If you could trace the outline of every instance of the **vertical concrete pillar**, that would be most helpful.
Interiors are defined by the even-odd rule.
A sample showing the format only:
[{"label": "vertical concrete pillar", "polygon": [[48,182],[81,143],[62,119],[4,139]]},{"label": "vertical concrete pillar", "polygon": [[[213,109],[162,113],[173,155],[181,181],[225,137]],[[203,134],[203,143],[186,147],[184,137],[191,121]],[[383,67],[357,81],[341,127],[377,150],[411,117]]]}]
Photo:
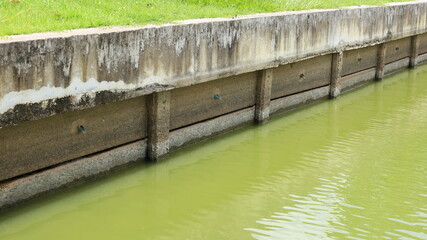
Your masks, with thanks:
[{"label": "vertical concrete pillar", "polygon": [[419,52],[419,35],[416,35],[411,37],[411,49],[410,58],[409,67],[411,68],[415,68],[418,63],[417,64],[417,60]]},{"label": "vertical concrete pillar", "polygon": [[154,161],[158,161],[169,152],[169,138],[170,116],[170,91],[166,91],[162,92],[154,93],[148,96],[147,106],[148,110],[148,137],[147,156],[149,160]]},{"label": "vertical concrete pillar", "polygon": [[388,43],[383,43],[379,45],[377,55],[377,62],[376,69],[375,80],[379,81],[383,79],[384,73],[385,60],[386,52],[386,44]]},{"label": "vertical concrete pillar", "polygon": [[258,76],[256,94],[256,99],[255,118],[255,122],[259,124],[263,124],[267,122],[269,117],[270,110],[271,90],[273,74],[273,69],[266,69],[260,71]]},{"label": "vertical concrete pillar", "polygon": [[330,98],[335,98],[339,96],[341,91],[340,81],[342,70],[343,56],[343,52],[337,52],[339,53],[334,53],[332,56],[332,63],[331,74],[330,93]]}]

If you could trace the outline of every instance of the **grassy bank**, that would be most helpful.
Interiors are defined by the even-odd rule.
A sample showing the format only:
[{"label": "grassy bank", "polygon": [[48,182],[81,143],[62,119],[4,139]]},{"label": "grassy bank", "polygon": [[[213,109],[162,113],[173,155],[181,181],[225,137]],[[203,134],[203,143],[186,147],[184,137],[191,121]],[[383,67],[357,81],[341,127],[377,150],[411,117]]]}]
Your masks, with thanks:
[{"label": "grassy bank", "polygon": [[104,26],[118,26],[154,24],[160,24],[178,20],[198,18],[228,17],[253,13],[329,8],[358,5],[378,5],[390,2],[401,2],[405,0],[153,0],[147,1],[141,0],[19,0],[0,0],[0,36],[62,30]]}]

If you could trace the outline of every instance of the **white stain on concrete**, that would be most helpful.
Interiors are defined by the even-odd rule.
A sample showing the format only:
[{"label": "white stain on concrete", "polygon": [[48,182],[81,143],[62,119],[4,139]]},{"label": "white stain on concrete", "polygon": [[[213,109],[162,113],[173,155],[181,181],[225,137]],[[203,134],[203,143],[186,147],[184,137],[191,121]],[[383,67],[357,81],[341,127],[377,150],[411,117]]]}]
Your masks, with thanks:
[{"label": "white stain on concrete", "polygon": [[138,86],[135,84],[127,84],[123,81],[105,81],[99,82],[95,79],[90,79],[86,82],[82,82],[81,80],[76,78],[71,82],[70,86],[66,88],[58,87],[46,86],[41,88],[37,90],[32,89],[21,91],[16,92],[16,91],[6,94],[0,101],[0,114],[1,114],[16,106],[20,104],[36,103],[52,99],[60,98],[68,96],[74,96],[76,100],[80,100],[80,99],[84,94],[93,93],[109,90],[118,92],[123,91],[134,89]]}]

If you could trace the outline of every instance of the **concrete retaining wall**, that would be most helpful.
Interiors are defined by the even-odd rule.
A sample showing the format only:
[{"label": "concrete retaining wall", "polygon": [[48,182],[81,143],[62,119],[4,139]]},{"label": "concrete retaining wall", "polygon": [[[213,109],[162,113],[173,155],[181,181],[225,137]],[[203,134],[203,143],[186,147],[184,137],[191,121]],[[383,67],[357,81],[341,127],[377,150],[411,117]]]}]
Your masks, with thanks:
[{"label": "concrete retaining wall", "polygon": [[[427,61],[427,1],[410,2],[382,7],[356,7],[332,10],[322,10],[254,15],[238,19],[191,20],[181,24],[156,27],[100,30],[96,29],[72,31],[68,33],[39,34],[15,36],[0,41],[0,209],[69,184],[141,159],[160,160],[171,150],[254,122],[265,123],[270,115],[285,111],[329,97],[335,98],[341,93],[392,73]],[[118,152],[124,155],[114,160]]]},{"label": "concrete retaining wall", "polygon": [[272,67],[314,56],[352,48],[356,48],[424,33],[427,27],[427,2],[425,0],[399,4],[391,4],[386,7],[357,7],[329,10],[320,10],[253,15],[237,19],[190,20],[180,24],[155,27],[97,30],[78,30],[62,33],[23,35],[0,40],[0,127],[40,118],[72,110],[90,107],[163,90],[187,86],[224,77]]}]

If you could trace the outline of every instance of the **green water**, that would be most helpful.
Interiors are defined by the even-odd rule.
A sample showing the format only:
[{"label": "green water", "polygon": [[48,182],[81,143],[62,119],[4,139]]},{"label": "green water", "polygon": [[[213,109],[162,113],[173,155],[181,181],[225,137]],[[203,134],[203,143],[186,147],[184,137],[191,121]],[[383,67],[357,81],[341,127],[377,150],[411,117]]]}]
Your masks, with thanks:
[{"label": "green water", "polygon": [[342,96],[338,99],[324,102],[273,118],[267,125],[250,127],[191,147],[175,153],[167,161],[154,165],[141,165],[103,180],[86,185],[2,214],[0,218],[0,240],[25,239],[151,239],[398,239],[427,239],[427,66],[422,66],[415,70],[403,72]]}]

